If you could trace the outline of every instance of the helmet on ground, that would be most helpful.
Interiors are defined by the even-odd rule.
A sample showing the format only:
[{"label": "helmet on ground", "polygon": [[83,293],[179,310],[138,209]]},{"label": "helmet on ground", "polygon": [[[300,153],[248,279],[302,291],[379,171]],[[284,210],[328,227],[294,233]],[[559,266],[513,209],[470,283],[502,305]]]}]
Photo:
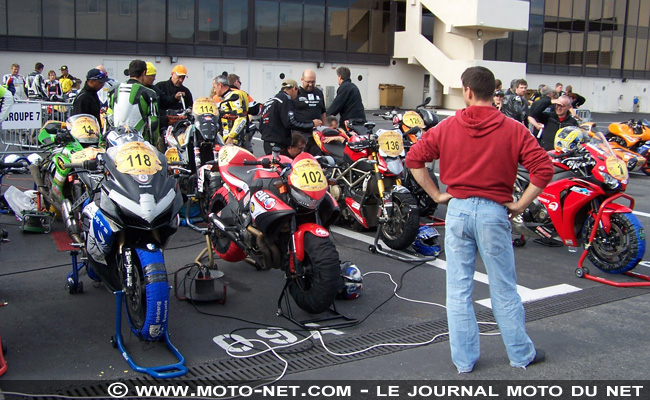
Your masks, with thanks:
[{"label": "helmet on ground", "polygon": [[336,298],[349,300],[358,298],[361,294],[363,286],[362,281],[363,280],[361,271],[355,264],[350,261],[341,262],[340,268],[344,286],[339,291]]},{"label": "helmet on ground", "polygon": [[556,133],[554,142],[556,151],[568,151],[576,149],[581,143],[586,143],[589,139],[589,135],[580,128],[573,126],[560,128]]},{"label": "helmet on ground", "polygon": [[414,242],[412,246],[415,251],[426,256],[438,256],[441,252],[441,248],[439,238],[440,234],[434,227],[428,226],[423,226],[419,228],[418,233]]}]

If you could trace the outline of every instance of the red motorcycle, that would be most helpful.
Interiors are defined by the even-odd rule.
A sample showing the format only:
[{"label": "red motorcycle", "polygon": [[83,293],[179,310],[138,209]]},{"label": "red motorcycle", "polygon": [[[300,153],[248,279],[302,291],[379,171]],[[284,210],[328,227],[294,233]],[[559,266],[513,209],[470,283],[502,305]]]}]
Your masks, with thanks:
[{"label": "red motorcycle", "polygon": [[236,262],[249,258],[258,269],[279,268],[285,272],[289,292],[299,307],[310,313],[320,313],[329,309],[343,283],[340,273],[339,254],[330,239],[328,228],[340,213],[338,204],[328,192],[328,182],[318,161],[309,153],[301,153],[293,160],[277,153],[257,159],[253,154],[242,148],[228,144],[220,149],[218,159],[219,170],[224,185],[216,191],[211,200],[208,233],[216,253],[225,261]]},{"label": "red motorcycle", "polygon": [[[645,233],[640,221],[632,212],[634,201],[632,197],[623,193],[628,183],[628,171],[625,162],[616,156],[602,133],[598,132],[583,133],[583,139],[579,140],[571,133],[566,137],[562,137],[563,130],[556,135],[556,140],[567,145],[550,153],[556,168],[556,174],[544,191],[523,213],[512,220],[513,232],[522,236],[537,237],[546,240],[553,239],[571,247],[577,247],[582,242],[587,250],[587,256],[596,267],[607,273],[621,273],[631,270],[642,260],[645,250]],[[520,197],[530,182],[527,171],[519,169],[514,190],[515,199]],[[588,241],[598,215],[600,220],[593,242]],[[622,197],[630,201],[630,207],[612,202]],[[513,244],[520,247],[526,243],[518,238]],[[579,129],[570,127],[565,129],[574,130]]]},{"label": "red motorcycle", "polygon": [[419,211],[415,196],[401,183],[404,172],[403,158],[405,153],[402,134],[393,130],[379,130],[373,132],[374,123],[366,123],[364,127],[353,126],[352,133],[347,142],[330,138],[338,139],[342,135],[339,131],[331,129],[318,129],[314,131],[314,138],[324,154],[332,156],[336,162],[336,166],[327,170],[327,176],[336,181],[336,185],[330,186],[330,191],[336,200],[344,204],[341,216],[349,223],[366,228],[378,227],[383,241],[391,248],[401,250],[411,245],[415,239],[419,228]]}]

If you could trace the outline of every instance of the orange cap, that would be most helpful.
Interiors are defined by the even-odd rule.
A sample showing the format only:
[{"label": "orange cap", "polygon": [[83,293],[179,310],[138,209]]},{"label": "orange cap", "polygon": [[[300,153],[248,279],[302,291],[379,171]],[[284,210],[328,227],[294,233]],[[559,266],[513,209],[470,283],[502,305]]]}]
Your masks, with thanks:
[{"label": "orange cap", "polygon": [[173,72],[180,76],[186,76],[187,74],[187,70],[185,66],[181,65],[178,65],[174,67],[172,71]]}]

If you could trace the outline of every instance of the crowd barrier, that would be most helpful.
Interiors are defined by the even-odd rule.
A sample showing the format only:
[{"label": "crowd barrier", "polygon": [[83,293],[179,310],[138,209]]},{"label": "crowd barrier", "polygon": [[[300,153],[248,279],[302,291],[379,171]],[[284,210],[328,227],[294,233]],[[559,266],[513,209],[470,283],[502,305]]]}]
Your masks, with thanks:
[{"label": "crowd barrier", "polygon": [[[33,152],[39,148],[37,138],[40,128],[32,129],[0,129],[0,156],[10,153],[14,154],[29,153]],[[64,121],[68,118],[72,109],[72,103],[37,101],[27,100],[19,100],[15,103],[40,103],[41,107],[41,127],[49,120]]]},{"label": "crowd barrier", "polygon": [[587,109],[577,109],[576,111],[576,115],[581,118],[582,122],[591,122],[592,120],[592,118],[591,111]]}]

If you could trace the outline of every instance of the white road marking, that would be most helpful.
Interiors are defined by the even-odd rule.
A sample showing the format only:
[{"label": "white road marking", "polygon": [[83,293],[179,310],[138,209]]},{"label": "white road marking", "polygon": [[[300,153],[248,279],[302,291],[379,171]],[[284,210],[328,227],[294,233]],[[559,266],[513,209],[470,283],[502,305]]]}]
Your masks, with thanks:
[{"label": "white road marking", "polygon": [[[524,303],[542,299],[545,298],[575,292],[581,289],[568,284],[562,284],[538,289],[530,289],[517,284],[517,290],[521,298]],[[372,245],[375,241],[371,237],[339,227],[331,227],[332,232]],[[489,284],[488,275],[477,271],[474,275],[474,280],[481,283]],[[439,259],[426,263],[440,269],[446,270],[446,261]],[[477,303],[489,308],[491,308],[490,298],[477,301]]]},{"label": "white road marking", "polygon": [[632,213],[636,215],[642,216],[645,217],[650,218],[650,213],[647,213],[639,211],[633,211]]}]

